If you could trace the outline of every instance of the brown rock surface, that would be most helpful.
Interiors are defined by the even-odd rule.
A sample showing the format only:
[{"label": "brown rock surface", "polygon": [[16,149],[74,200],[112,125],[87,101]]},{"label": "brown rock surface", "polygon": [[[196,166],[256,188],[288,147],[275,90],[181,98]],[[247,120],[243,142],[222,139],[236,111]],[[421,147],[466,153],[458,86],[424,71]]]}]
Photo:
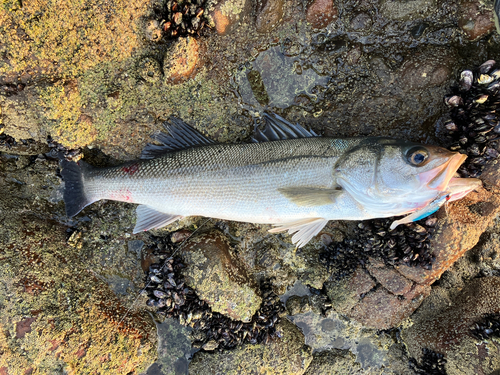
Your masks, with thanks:
[{"label": "brown rock surface", "polygon": [[334,4],[333,0],[313,0],[308,4],[306,15],[306,19],[314,28],[318,29],[326,27],[330,23],[338,18],[338,9]]},{"label": "brown rock surface", "polygon": [[409,292],[413,286],[413,282],[407,279],[393,268],[390,268],[384,265],[382,262],[371,259],[369,264],[367,268],[370,274],[385,288],[391,293],[399,295],[403,295]]},{"label": "brown rock surface", "polygon": [[413,289],[408,292],[405,296],[398,296],[391,293],[387,290],[383,288],[379,288],[370,292],[360,300],[348,315],[349,317],[353,318],[367,327],[378,329],[387,329],[398,325],[403,320],[409,317],[418,306],[422,303],[423,299],[429,295],[430,291],[430,286],[415,285]]},{"label": "brown rock surface", "polygon": [[484,9],[479,1],[470,1],[462,0],[460,4],[458,25],[464,33],[467,39],[472,40],[476,40],[496,29],[493,18],[493,12],[489,9]]},{"label": "brown rock surface", "polygon": [[164,73],[166,82],[175,84],[183,82],[192,77],[196,74],[196,69],[200,61],[200,44],[194,37],[187,37],[185,38],[179,38],[171,48],[171,49],[166,55],[164,61]]},{"label": "brown rock surface", "polygon": [[284,0],[257,0],[257,7],[256,28],[258,32],[263,33],[268,32],[275,28],[281,21],[283,17]]}]

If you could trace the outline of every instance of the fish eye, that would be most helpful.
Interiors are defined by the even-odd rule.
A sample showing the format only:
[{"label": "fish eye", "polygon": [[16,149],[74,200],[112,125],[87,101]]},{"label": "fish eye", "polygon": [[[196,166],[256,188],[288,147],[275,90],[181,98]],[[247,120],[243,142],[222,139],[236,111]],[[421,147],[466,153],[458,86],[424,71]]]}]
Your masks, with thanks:
[{"label": "fish eye", "polygon": [[424,148],[420,147],[413,147],[407,152],[406,156],[407,160],[411,165],[418,166],[422,166],[428,159],[429,155],[428,151]]}]

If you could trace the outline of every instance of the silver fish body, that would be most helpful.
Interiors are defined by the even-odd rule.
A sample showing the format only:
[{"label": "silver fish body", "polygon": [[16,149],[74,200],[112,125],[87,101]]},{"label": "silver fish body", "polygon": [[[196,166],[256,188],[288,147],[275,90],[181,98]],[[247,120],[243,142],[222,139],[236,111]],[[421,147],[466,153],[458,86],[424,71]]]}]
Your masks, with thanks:
[{"label": "silver fish body", "polygon": [[[134,232],[164,226],[184,216],[203,216],[236,221],[276,225],[275,232],[285,230],[296,234],[292,240],[300,246],[304,245],[323,228],[329,220],[360,220],[406,214],[423,207],[445,191],[452,176],[432,190],[413,177],[418,174],[415,166],[410,166],[402,155],[417,144],[386,138],[335,138],[317,137],[293,138],[289,135],[268,142],[241,144],[204,144],[184,149],[172,150],[151,160],[139,160],[118,167],[99,169],[89,167],[83,163],[78,167],[73,163],[63,163],[63,176],[69,183],[65,197],[68,215],[73,215],[86,205],[103,198],[139,204],[137,211],[138,219]],[[456,155],[440,148],[437,154],[444,154],[429,161],[430,165],[424,168],[428,173],[453,159]],[[479,185],[470,179],[471,183],[465,185],[469,191]],[[78,206],[71,208],[71,199],[76,196]],[[295,127],[282,119],[277,117],[286,126]],[[452,168],[459,168],[456,161]]]}]

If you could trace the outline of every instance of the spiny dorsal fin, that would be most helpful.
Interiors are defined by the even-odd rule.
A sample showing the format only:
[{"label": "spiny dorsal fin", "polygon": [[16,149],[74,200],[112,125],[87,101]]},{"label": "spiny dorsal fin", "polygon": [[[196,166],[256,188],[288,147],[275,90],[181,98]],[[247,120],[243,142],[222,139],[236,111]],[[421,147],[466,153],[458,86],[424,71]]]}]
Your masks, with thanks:
[{"label": "spiny dorsal fin", "polygon": [[266,121],[266,125],[263,132],[256,127],[255,133],[252,138],[252,141],[256,143],[261,142],[273,141],[280,140],[301,138],[314,137],[319,136],[312,130],[309,131],[298,124],[292,124],[277,114],[272,114],[272,115],[265,113],[264,117]]},{"label": "spiny dorsal fin", "polygon": [[292,187],[280,188],[277,190],[289,200],[298,206],[307,207],[312,207],[325,205],[334,203],[334,202],[343,192],[343,190],[339,188],[320,188],[304,186],[305,187]]},{"label": "spiny dorsal fin", "polygon": [[216,143],[214,141],[206,137],[190,126],[178,118],[172,117],[169,119],[170,123],[166,122],[163,124],[168,133],[168,134],[161,132],[154,136],[155,141],[159,142],[160,145],[148,143],[143,150],[141,156],[142,159],[152,159],[173,151],[177,151],[191,147],[208,145]]}]

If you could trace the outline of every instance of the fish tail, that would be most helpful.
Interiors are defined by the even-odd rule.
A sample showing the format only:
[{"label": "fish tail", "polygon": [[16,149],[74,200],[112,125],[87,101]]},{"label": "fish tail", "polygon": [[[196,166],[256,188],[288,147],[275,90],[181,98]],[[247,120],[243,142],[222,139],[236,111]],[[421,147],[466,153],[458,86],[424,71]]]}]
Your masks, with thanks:
[{"label": "fish tail", "polygon": [[62,169],[61,174],[65,183],[64,195],[64,199],[66,210],[66,216],[71,217],[78,213],[85,207],[97,200],[94,199],[89,199],[85,193],[84,178],[87,170],[91,168],[87,163],[80,161],[77,163],[71,161],[63,160],[61,164]]}]

